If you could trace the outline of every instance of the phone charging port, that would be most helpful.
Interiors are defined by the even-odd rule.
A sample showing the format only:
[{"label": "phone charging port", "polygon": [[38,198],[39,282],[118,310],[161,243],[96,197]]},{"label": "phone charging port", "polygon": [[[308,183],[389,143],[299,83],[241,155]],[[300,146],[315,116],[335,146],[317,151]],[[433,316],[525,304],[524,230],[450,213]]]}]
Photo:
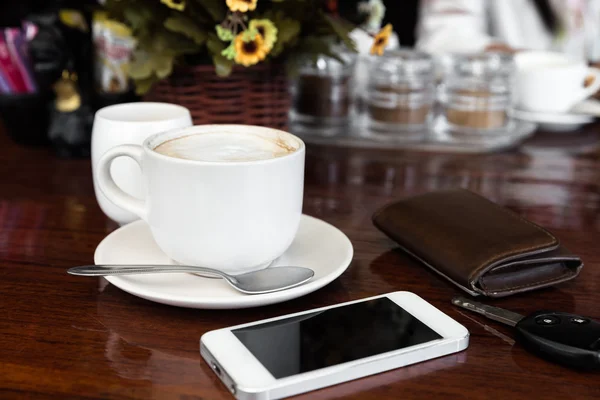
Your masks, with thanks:
[{"label": "phone charging port", "polygon": [[222,373],[220,367],[213,362],[212,361],[210,365],[217,375],[222,376]]}]

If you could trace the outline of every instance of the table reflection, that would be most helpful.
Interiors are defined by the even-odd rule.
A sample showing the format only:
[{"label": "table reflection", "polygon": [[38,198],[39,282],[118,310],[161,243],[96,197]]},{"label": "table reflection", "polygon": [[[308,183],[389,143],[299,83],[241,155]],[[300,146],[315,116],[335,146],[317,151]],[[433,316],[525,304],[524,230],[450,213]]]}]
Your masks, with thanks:
[{"label": "table reflection", "polygon": [[[142,305],[122,306],[123,299],[116,299],[120,293],[103,278],[99,282],[96,319],[106,330],[103,343],[105,360],[110,369],[120,378],[132,381],[141,381],[137,387],[146,388],[151,398],[163,398],[169,392],[164,392],[164,385],[174,385],[189,386],[190,391],[196,395],[200,393],[202,386],[219,384],[216,377],[212,376],[212,371],[205,365],[200,356],[198,344],[202,330],[198,324],[190,324],[195,310],[176,309],[165,306],[157,310],[152,303],[141,301]],[[172,340],[166,340],[165,336],[157,336],[155,333],[158,327],[171,326],[173,331],[167,336]],[[132,298],[125,294],[124,298]]]},{"label": "table reflection", "polygon": [[41,255],[44,251],[44,232],[40,229],[46,222],[48,215],[48,208],[46,204],[29,201],[5,201],[0,201],[0,255],[5,255],[12,258],[29,258]]},{"label": "table reflection", "polygon": [[575,157],[563,154],[552,157],[536,154],[519,154],[469,155],[389,152],[321,147],[309,147],[306,172],[306,188],[305,211],[323,217],[347,216],[359,224],[365,222],[365,215],[374,212],[380,204],[423,192],[461,187],[474,191],[501,205],[509,207],[534,221],[551,229],[597,229],[600,204],[600,171],[596,166],[596,156]]}]

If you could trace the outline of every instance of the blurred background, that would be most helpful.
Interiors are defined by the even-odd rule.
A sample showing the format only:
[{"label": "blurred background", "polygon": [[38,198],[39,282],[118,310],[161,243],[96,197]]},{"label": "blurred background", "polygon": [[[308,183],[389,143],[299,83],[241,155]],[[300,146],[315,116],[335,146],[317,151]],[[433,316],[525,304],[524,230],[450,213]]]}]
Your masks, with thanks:
[{"label": "blurred background", "polygon": [[[0,4],[0,115],[6,134],[21,145],[50,146],[60,158],[89,158],[94,112],[104,106],[133,101],[154,101],[181,104],[190,110],[195,123],[249,123],[287,129],[314,143],[442,151],[493,152],[516,146],[538,131],[580,132],[600,114],[600,102],[589,101],[560,111],[522,109],[517,106],[515,53],[531,50],[553,51],[594,66],[600,58],[600,0],[508,0],[503,2],[480,0],[319,0],[272,2],[250,1],[257,8],[238,12],[228,8],[223,0],[26,0]],[[252,53],[237,47],[238,35],[255,30],[265,36]],[[599,82],[590,72],[581,86],[592,87]]]}]

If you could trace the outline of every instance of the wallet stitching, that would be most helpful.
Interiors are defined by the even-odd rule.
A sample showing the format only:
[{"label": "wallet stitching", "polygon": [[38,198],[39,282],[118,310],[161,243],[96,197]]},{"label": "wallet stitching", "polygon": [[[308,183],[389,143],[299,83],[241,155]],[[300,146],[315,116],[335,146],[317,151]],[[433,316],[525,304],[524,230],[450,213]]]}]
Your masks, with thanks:
[{"label": "wallet stitching", "polygon": [[[505,252],[498,256],[499,258],[495,260],[492,258],[485,263],[478,269],[471,274],[469,278],[469,282],[472,288],[476,290],[476,285],[483,275],[492,269],[497,268],[499,263],[509,261],[523,257],[526,257],[554,250],[560,246],[556,243],[555,246],[549,248],[542,246],[532,246],[528,248],[522,249],[519,251],[525,251],[520,253],[514,251],[509,255],[510,252]],[[534,251],[527,252],[527,251],[532,250]],[[494,260],[494,262],[490,261]]]},{"label": "wallet stitching", "polygon": [[[534,285],[543,284],[556,279],[559,279],[559,277],[551,277],[553,278],[548,278],[544,280],[540,281],[531,282],[515,286],[502,288],[502,290],[512,290],[516,289],[530,286]],[[564,265],[562,265],[561,272],[561,279],[564,275],[565,277],[565,272],[569,273],[570,271],[572,274],[572,269],[569,268]],[[486,286],[484,282],[483,281],[483,277],[482,275],[478,281],[479,285],[481,285],[483,289],[488,290],[488,289],[484,287]]]},{"label": "wallet stitching", "polygon": [[571,269],[565,267],[565,270],[571,274],[565,275],[558,278],[552,278],[541,281],[538,281],[526,284],[510,287],[504,289],[499,291],[495,291],[494,293],[500,293],[506,291],[511,291],[535,286],[542,285],[552,282],[563,282],[574,277],[578,275],[579,268],[574,271]]},{"label": "wallet stitching", "polygon": [[[545,259],[549,262],[556,261],[562,262],[569,261],[578,261],[582,260],[578,257],[573,256],[569,257],[565,256],[557,256],[559,257]],[[496,272],[505,268],[509,268],[513,264],[507,263],[508,264],[495,266],[493,268]],[[531,264],[538,263],[541,261],[537,259],[533,260],[522,261],[522,264]],[[552,249],[544,250],[544,252],[548,251],[549,252],[559,247]],[[502,261],[512,261],[510,259]],[[573,268],[564,267],[568,269],[572,269]],[[521,257],[527,257],[526,256]],[[534,254],[529,254],[532,255]]]}]

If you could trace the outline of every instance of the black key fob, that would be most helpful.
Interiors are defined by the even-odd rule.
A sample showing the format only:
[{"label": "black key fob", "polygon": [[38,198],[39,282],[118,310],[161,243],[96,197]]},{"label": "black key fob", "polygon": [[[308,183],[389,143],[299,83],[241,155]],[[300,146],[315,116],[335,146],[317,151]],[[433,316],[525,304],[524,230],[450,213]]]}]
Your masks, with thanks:
[{"label": "black key fob", "polygon": [[567,313],[551,311],[538,311],[520,320],[516,326],[518,341],[529,350],[551,361],[579,369],[600,369],[600,323],[589,318]]}]

